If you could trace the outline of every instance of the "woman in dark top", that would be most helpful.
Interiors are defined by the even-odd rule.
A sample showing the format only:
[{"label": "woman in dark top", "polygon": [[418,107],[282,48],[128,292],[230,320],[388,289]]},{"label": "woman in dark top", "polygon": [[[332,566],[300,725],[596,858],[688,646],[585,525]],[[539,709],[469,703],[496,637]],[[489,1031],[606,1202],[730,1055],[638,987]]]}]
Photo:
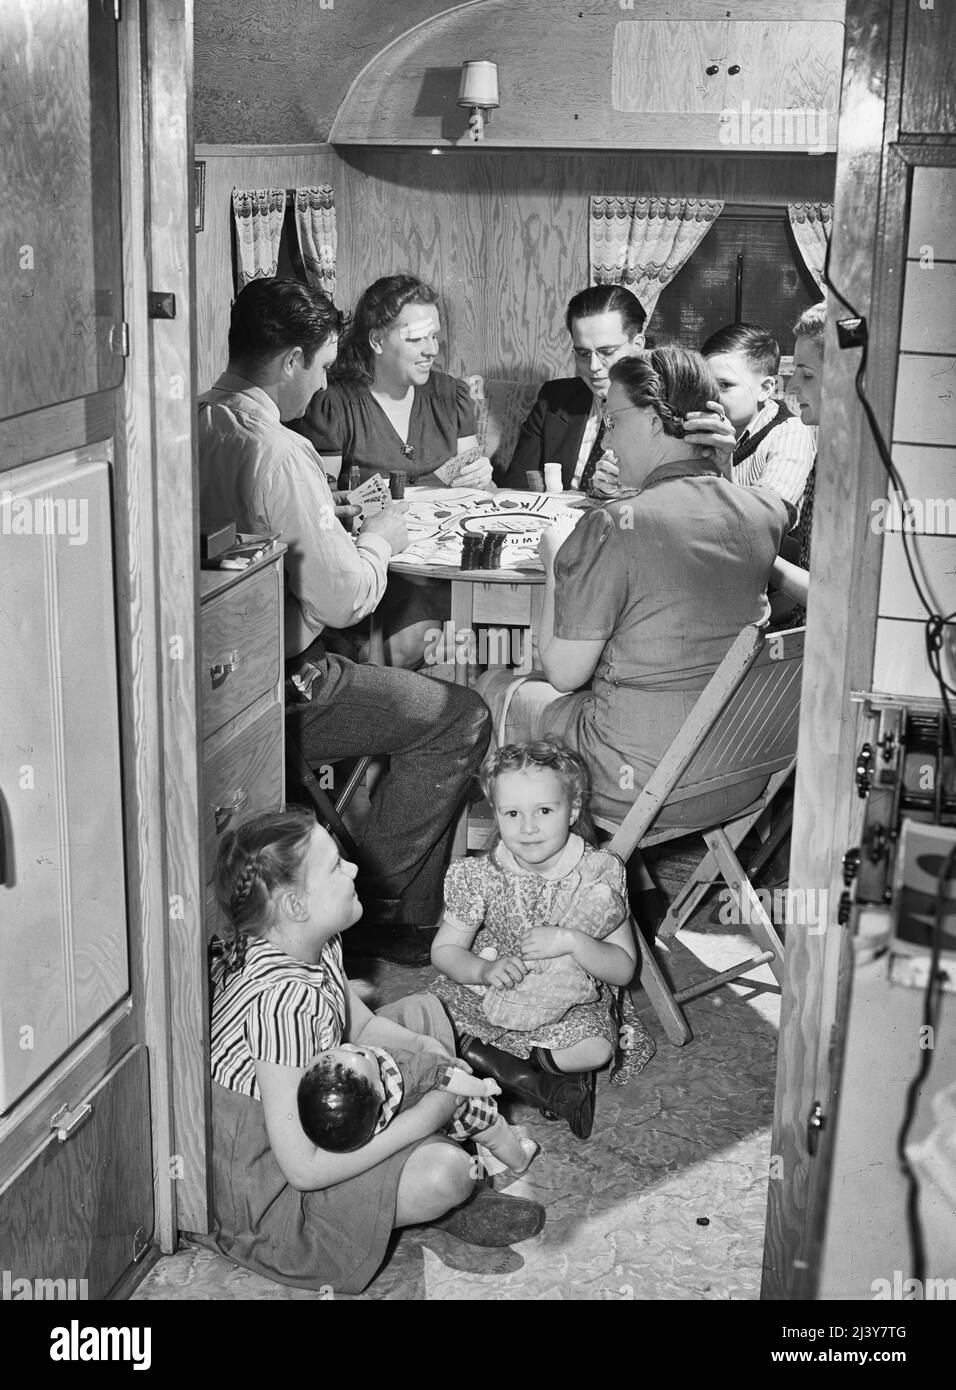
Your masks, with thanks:
[{"label": "woman in dark top", "polygon": [[295,428],[312,441],[330,473],[344,467],[358,466],[363,481],[372,474],[403,470],[411,483],[483,488],[491,479],[491,462],[480,457],[454,471],[440,467],[457,455],[478,445],[473,408],[466,383],[433,368],[439,349],[440,322],[436,292],[410,274],[380,278],[363,293],[356,307],[352,325],[343,337],[329,388],[315,395]]}]

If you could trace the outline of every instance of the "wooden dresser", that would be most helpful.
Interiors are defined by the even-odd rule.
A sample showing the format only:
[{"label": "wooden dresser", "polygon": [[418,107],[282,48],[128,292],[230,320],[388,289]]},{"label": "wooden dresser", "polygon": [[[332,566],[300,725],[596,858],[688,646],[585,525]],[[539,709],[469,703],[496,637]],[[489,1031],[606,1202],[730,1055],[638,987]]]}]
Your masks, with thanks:
[{"label": "wooden dresser", "polygon": [[202,835],[207,936],[221,930],[223,922],[214,900],[214,874],[219,839],[228,827],[253,812],[280,809],[284,801],[284,755],[283,546],[279,546],[246,570],[202,570],[199,584],[201,608],[201,661],[200,684],[202,743],[202,764],[200,821]]}]

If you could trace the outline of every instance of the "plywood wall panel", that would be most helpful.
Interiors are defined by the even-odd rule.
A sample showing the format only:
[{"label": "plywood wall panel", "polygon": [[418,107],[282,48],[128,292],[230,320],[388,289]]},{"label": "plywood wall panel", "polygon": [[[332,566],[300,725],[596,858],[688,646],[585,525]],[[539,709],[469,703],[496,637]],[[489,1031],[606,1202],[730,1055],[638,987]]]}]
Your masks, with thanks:
[{"label": "plywood wall panel", "polygon": [[234,294],[231,197],[233,188],[296,187],[328,182],[334,183],[339,160],[328,146],[305,147],[301,153],[273,152],[265,147],[261,152],[223,155],[203,146],[197,146],[195,158],[206,161],[206,179],[204,229],[196,234],[196,300],[197,378],[199,392],[209,388],[226,366],[229,311]]},{"label": "plywood wall panel", "polygon": [[731,158],[449,150],[436,156],[421,150],[370,149],[337,151],[328,146],[237,152],[200,145],[196,157],[206,159],[205,228],[196,237],[198,384],[205,391],[225,367],[229,306],[233,297],[231,201],[232,187],[287,187],[326,182],[335,190],[338,232],[337,303],[350,309],[365,286],[380,275],[408,271],[434,284],[441,294],[445,339],[442,364],[451,373],[536,381],[572,373],[563,318],[567,300],[588,282],[587,216],[589,195],[660,193],[722,198],[734,204],[763,205],[832,197],[833,158]]},{"label": "plywood wall panel", "polygon": [[364,285],[379,275],[406,269],[434,282],[442,295],[447,339],[443,366],[452,373],[535,380],[572,373],[563,318],[566,302],[588,279],[587,202],[591,194],[630,195],[656,193],[722,198],[734,204],[783,204],[790,200],[828,200],[832,195],[833,159],[729,158],[477,150],[430,153],[419,150],[342,148],[335,184],[338,204],[340,302],[351,304]]}]

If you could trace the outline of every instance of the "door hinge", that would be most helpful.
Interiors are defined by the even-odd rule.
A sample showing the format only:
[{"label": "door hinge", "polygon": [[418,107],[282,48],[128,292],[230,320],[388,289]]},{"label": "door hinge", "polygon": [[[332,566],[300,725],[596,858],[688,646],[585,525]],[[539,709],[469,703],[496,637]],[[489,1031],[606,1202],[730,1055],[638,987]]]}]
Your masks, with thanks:
[{"label": "door hinge", "polygon": [[122,0],[113,0],[113,7],[114,17],[117,22],[120,22],[122,18]]},{"label": "door hinge", "polygon": [[127,322],[123,321],[112,325],[109,334],[109,344],[112,354],[125,357],[129,357],[129,327]]}]

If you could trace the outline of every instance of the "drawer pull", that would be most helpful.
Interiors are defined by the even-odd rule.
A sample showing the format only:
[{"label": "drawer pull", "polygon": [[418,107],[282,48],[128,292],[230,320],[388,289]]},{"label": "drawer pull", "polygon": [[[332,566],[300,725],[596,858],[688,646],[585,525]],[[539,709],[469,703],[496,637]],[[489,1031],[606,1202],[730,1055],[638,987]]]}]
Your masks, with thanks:
[{"label": "drawer pull", "polygon": [[52,1116],[50,1124],[52,1129],[60,1143],[65,1143],[73,1134],[92,1114],[92,1106],[88,1103],[84,1103],[71,1112],[69,1105],[64,1105]]},{"label": "drawer pull", "polygon": [[248,794],[240,787],[236,792],[232,804],[225,806],[215,806],[216,833],[221,833],[227,826],[233,817],[243,809],[248,801]]},{"label": "drawer pull", "polygon": [[231,653],[228,661],[213,664],[210,668],[210,675],[214,686],[221,685],[229,675],[235,672],[242,663],[243,659],[241,652],[237,650]]}]

